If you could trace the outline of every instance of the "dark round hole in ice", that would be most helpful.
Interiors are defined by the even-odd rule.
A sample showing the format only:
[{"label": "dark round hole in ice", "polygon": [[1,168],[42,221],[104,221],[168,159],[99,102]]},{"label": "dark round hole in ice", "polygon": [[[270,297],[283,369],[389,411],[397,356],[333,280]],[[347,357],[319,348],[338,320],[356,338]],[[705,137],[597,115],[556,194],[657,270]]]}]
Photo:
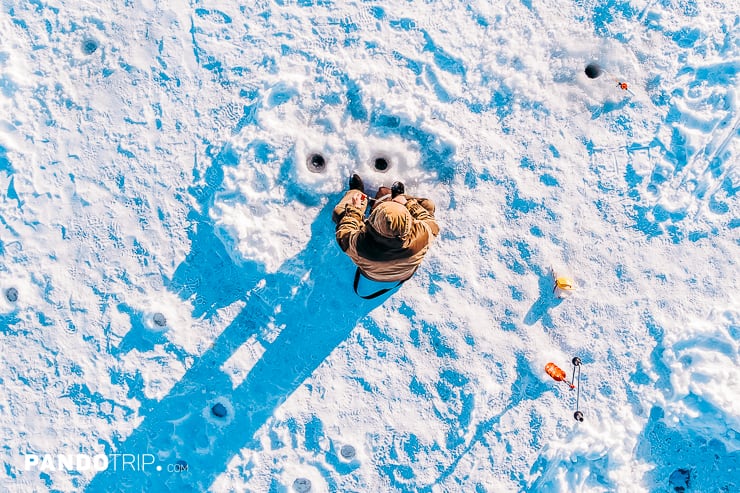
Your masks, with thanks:
[{"label": "dark round hole in ice", "polygon": [[182,472],[188,469],[188,463],[184,460],[180,459],[176,461],[176,464]]},{"label": "dark round hole in ice", "polygon": [[97,50],[99,45],[97,41],[93,39],[87,39],[83,41],[82,45],[82,49],[83,53],[87,55],[91,55],[93,53]]},{"label": "dark round hole in ice", "polygon": [[217,417],[222,418],[226,416],[227,416],[228,412],[227,408],[222,404],[220,403],[216,403],[216,404],[212,406],[212,413]]},{"label": "dark round hole in ice", "polygon": [[307,493],[311,491],[311,481],[306,478],[297,478],[293,484],[293,489],[298,493]]},{"label": "dark round hole in ice", "polygon": [[307,160],[307,166],[309,171],[318,173],[322,172],[325,168],[326,164],[326,160],[322,155],[318,154],[312,154]]},{"label": "dark round hole in ice", "polygon": [[165,316],[161,313],[155,313],[153,316],[153,321],[156,326],[160,327],[164,327],[168,324],[167,323]]},{"label": "dark round hole in ice", "polygon": [[345,459],[351,459],[355,457],[356,453],[355,448],[351,445],[343,445],[340,450],[340,455]]},{"label": "dark round hole in ice", "polygon": [[589,63],[585,69],[586,76],[592,79],[597,78],[601,75],[603,71],[602,69],[598,64],[594,63]]},{"label": "dark round hole in ice", "polygon": [[689,488],[691,476],[691,473],[690,469],[681,468],[674,471],[669,477],[669,485],[673,487],[673,491],[678,492],[685,492]]},{"label": "dark round hole in ice", "polygon": [[5,293],[6,299],[10,302],[16,302],[18,298],[19,294],[17,289],[13,287],[7,289]]},{"label": "dark round hole in ice", "polygon": [[387,171],[388,167],[389,169],[389,164],[388,160],[382,157],[377,157],[374,162],[374,166],[376,170],[382,172]]}]

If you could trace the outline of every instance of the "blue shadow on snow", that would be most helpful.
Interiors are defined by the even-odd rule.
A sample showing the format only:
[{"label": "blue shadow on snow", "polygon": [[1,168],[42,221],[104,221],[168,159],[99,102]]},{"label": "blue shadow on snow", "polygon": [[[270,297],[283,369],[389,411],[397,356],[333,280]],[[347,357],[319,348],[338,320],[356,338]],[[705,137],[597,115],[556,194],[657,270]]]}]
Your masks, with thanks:
[{"label": "blue shadow on snow", "polygon": [[[195,314],[213,315],[219,307],[226,306],[239,298],[246,299],[246,305],[206,351],[194,361],[183,377],[161,401],[143,399],[139,414],[145,418],[129,437],[121,443],[107,444],[106,454],[154,454],[156,462],[143,468],[138,464],[123,471],[120,464],[99,473],[86,488],[87,492],[141,491],[146,492],[177,491],[206,491],[242,448],[261,448],[254,435],[276,410],[350,333],[361,319],[387,299],[389,295],[366,301],[355,296],[351,287],[353,266],[336,245],[331,213],[336,197],[332,197],[312,225],[311,239],[305,249],[272,274],[264,274],[261,267],[253,263],[235,266],[214,233],[207,213],[191,213],[191,251],[176,271],[170,286],[185,299],[193,298]],[[266,350],[236,389],[230,377],[219,369],[253,334]],[[191,191],[206,211],[223,178],[222,166],[236,164],[227,149],[214,158],[212,167],[206,171],[205,188]],[[139,340],[141,330],[126,340],[126,351],[141,343],[143,350],[150,349],[151,341]],[[211,413],[212,405],[224,402],[229,415],[218,419]],[[185,472],[167,472],[179,460],[188,464]],[[269,332],[269,327],[282,329],[273,341]],[[257,287],[257,280],[265,279],[264,285]]]},{"label": "blue shadow on snow", "polygon": [[538,267],[533,269],[539,276],[539,298],[533,304],[528,311],[523,320],[526,325],[532,325],[542,319],[543,325],[550,327],[552,326],[552,320],[548,311],[552,308],[556,307],[564,301],[558,297],[553,293],[554,283],[552,276],[549,272],[543,272]]}]

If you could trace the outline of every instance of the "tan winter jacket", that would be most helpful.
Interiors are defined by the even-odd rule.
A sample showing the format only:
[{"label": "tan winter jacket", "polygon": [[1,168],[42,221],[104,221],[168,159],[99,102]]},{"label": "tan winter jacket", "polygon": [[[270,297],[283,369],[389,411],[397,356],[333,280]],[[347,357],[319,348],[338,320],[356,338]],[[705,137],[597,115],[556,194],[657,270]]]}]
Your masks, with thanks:
[{"label": "tan winter jacket", "polygon": [[[387,219],[380,208],[385,208],[386,204],[381,204],[366,221],[363,210],[353,206],[344,199],[335,209],[335,217],[337,221],[336,238],[340,247],[355,263],[365,277],[380,282],[405,281],[413,275],[427,251],[432,238],[438,235],[439,227],[434,218],[434,204],[428,199],[408,198],[403,213],[406,217],[392,218],[389,211]],[[398,234],[389,231],[388,227],[401,227]],[[403,205],[393,202],[388,209],[395,207],[403,209]],[[403,222],[399,226],[396,221]],[[421,200],[425,206],[420,205]]]}]

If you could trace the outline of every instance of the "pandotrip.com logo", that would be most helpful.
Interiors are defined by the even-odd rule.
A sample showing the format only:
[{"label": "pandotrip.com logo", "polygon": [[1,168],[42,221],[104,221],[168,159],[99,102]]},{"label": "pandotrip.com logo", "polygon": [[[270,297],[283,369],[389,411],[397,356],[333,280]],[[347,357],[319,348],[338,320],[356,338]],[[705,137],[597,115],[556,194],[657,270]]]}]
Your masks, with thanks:
[{"label": "pandotrip.com logo", "polygon": [[124,472],[138,472],[142,473],[157,472],[182,473],[188,471],[189,466],[185,460],[178,460],[166,463],[157,460],[155,454],[145,453],[143,454],[98,454],[94,455],[84,454],[27,454],[23,455],[24,465],[24,470],[45,472],[50,471],[101,471]]}]

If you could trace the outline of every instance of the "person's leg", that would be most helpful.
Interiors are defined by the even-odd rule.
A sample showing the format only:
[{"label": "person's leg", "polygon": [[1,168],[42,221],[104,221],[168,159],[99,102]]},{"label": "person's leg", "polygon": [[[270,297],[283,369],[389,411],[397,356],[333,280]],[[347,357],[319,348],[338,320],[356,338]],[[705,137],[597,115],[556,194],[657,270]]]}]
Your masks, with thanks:
[{"label": "person's leg", "polygon": [[375,200],[371,208],[371,212],[378,205],[383,202],[391,199],[391,191],[389,187],[381,186],[376,193]]}]

